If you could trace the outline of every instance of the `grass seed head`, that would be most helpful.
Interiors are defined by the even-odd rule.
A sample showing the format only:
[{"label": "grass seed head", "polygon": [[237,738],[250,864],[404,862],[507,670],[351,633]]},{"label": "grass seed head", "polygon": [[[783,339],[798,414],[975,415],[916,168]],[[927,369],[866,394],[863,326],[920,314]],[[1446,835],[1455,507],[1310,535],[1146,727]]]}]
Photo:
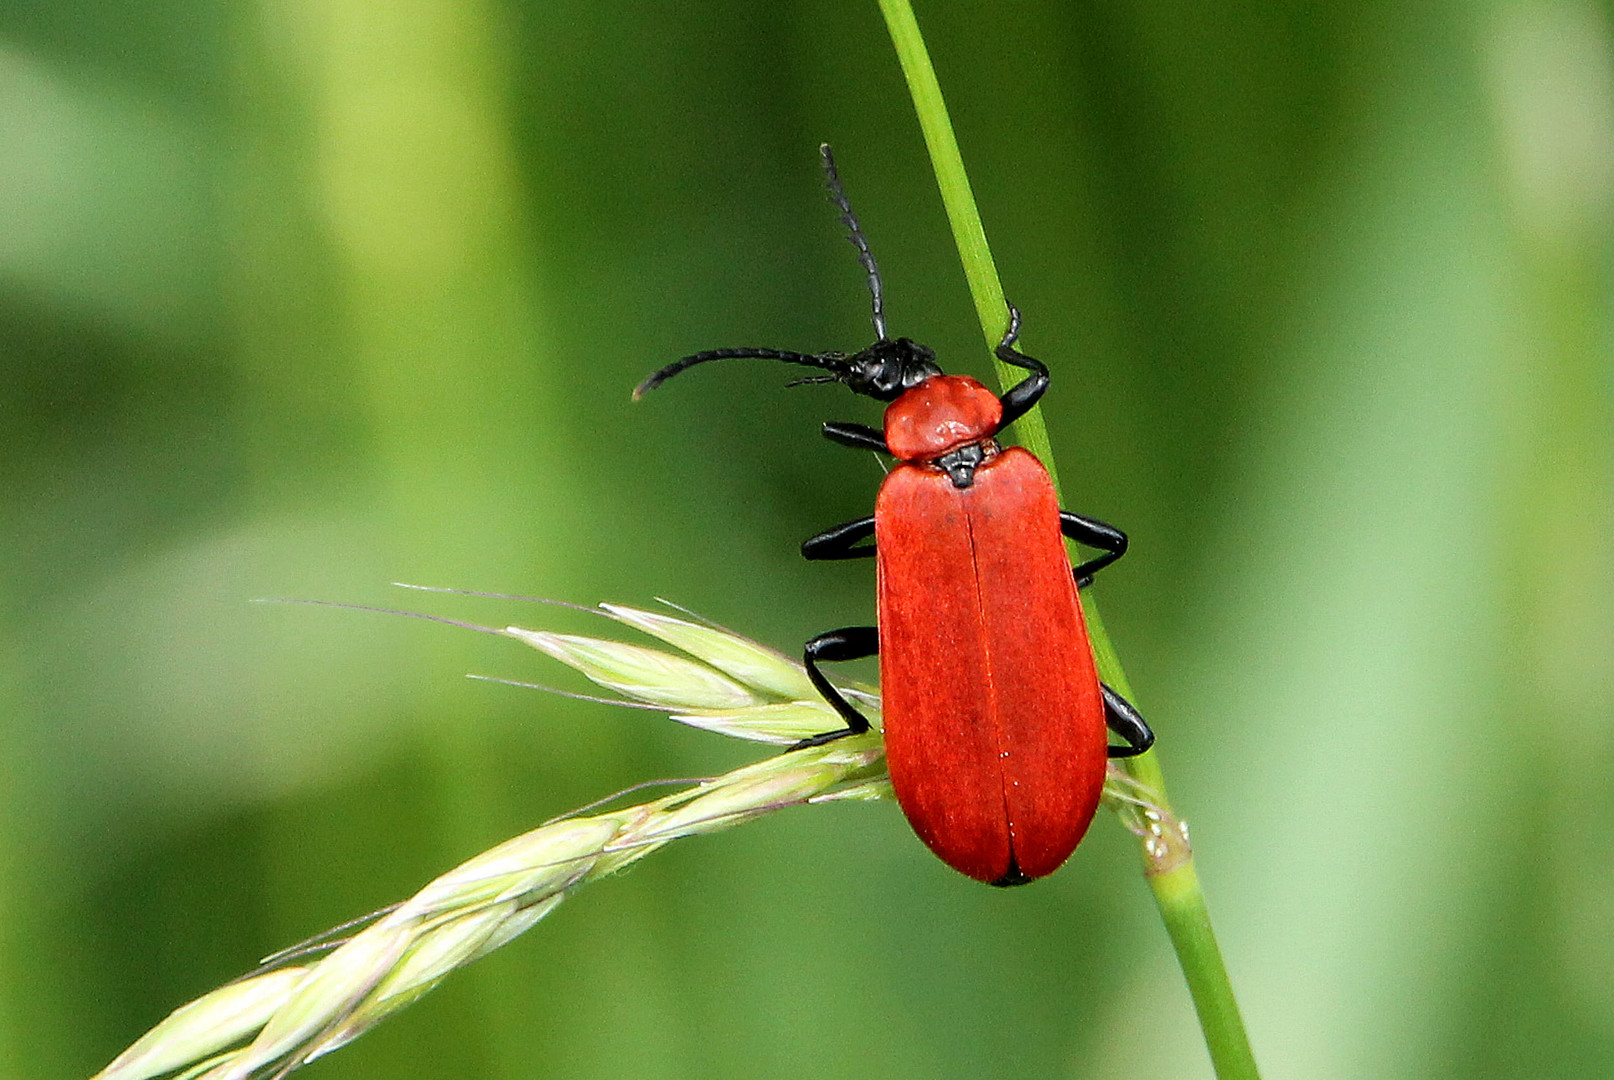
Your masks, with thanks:
[{"label": "grass seed head", "polygon": [[[298,1066],[339,1047],[428,992],[447,975],[522,934],[579,887],[624,869],[669,842],[725,829],[790,805],[890,798],[880,734],[873,731],[819,746],[776,755],[638,806],[548,823],[482,853],[442,875],[311,964],[268,970],[223,987],[176,1011],[106,1068],[94,1080],[276,1080]],[[608,614],[695,657],[595,638],[514,628],[503,631],[631,699],[667,708],[682,723],[742,738],[785,745],[841,726],[841,719],[813,690],[799,662],[722,629],[615,605],[604,605]],[[1130,822],[1151,805],[1114,773],[1106,800]],[[847,687],[845,692],[873,717],[879,716],[879,698],[872,688]]]}]

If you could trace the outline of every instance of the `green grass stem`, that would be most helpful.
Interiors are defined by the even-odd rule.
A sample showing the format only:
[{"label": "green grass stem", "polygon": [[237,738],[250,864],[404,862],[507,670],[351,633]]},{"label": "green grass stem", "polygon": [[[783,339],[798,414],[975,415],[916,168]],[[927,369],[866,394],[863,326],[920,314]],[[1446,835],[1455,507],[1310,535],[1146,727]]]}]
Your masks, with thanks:
[{"label": "green grass stem", "polygon": [[[1129,827],[1142,838],[1145,873],[1188,985],[1218,1080],[1258,1080],[1258,1072],[1195,869],[1185,823],[1172,814],[1157,754],[1152,751],[1124,763],[1128,774],[1142,787],[1149,811],[1130,816]],[[989,349],[995,347],[1007,326],[1007,306],[939,84],[909,0],[878,0],[886,22],[917,113],[964,270]],[[1092,597],[1082,598],[1096,660],[1104,680],[1129,700],[1136,700]],[[1046,426],[1037,408],[1016,423],[1016,438],[1043,461],[1058,488],[1058,479]],[[1006,388],[1024,376],[1024,371],[994,360],[1001,387]]]}]

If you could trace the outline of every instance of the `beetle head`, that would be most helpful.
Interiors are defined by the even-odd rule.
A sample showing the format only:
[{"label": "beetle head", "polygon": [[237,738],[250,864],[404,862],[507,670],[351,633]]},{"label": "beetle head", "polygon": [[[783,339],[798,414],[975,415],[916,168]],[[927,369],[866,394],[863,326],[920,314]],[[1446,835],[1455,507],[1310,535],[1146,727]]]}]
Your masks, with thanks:
[{"label": "beetle head", "polygon": [[928,379],[942,374],[932,349],[904,337],[893,340],[881,340],[844,360],[845,370],[829,378],[843,383],[854,392],[883,401],[892,401],[906,391]]}]

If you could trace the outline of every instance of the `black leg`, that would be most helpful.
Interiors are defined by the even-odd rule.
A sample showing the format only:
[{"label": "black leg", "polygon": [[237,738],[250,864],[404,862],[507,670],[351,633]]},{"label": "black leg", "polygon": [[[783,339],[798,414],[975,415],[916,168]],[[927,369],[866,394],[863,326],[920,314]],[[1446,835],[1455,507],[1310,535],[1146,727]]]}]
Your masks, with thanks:
[{"label": "black leg", "polygon": [[1108,754],[1109,758],[1120,758],[1136,756],[1147,751],[1155,742],[1155,735],[1135,708],[1106,684],[1100,684],[1104,700],[1107,726],[1124,740],[1128,745],[1124,746],[1109,745]]},{"label": "black leg", "polygon": [[821,661],[839,662],[875,655],[878,651],[877,627],[863,626],[828,631],[808,641],[804,647],[804,662],[810,682],[847,723],[846,728],[817,735],[798,742],[792,749],[823,745],[842,737],[864,733],[870,729],[870,722],[850,704],[822,673],[816,664]]},{"label": "black leg", "polygon": [[875,545],[854,547],[858,542],[874,536],[875,522],[872,516],[841,524],[812,537],[802,543],[801,552],[807,560],[835,560],[873,557],[876,553]]},{"label": "black leg", "polygon": [[1031,372],[1029,376],[1001,396],[1003,414],[999,426],[1000,431],[1029,411],[1046,391],[1049,383],[1049,371],[1042,362],[1018,352],[1013,346],[1018,341],[1021,318],[1018,309],[1010,305],[1010,324],[994,353],[1003,362],[1024,368]]},{"label": "black leg", "polygon": [[1104,554],[1080,564],[1073,571],[1079,589],[1088,586],[1096,572],[1122,557],[1127,550],[1128,540],[1125,533],[1101,521],[1068,511],[1060,511],[1061,531],[1063,535],[1079,543],[1101,550]]},{"label": "black leg", "polygon": [[882,432],[868,425],[846,422],[825,422],[822,426],[822,433],[828,440],[856,449],[863,449],[890,454]]}]

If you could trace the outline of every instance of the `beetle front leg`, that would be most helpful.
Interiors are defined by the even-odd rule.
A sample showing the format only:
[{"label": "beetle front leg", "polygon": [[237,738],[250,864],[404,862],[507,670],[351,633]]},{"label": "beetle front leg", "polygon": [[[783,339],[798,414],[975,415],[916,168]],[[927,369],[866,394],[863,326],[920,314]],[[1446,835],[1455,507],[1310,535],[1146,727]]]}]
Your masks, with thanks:
[{"label": "beetle front leg", "polygon": [[810,681],[823,697],[847,723],[846,728],[817,735],[798,742],[791,749],[819,746],[843,737],[865,733],[870,729],[870,723],[829,681],[817,666],[819,661],[839,662],[863,658],[878,654],[878,628],[871,626],[843,628],[825,632],[810,640],[804,645],[804,664]]},{"label": "beetle front leg", "polygon": [[997,430],[1001,430],[1028,412],[1045,393],[1049,383],[1049,371],[1042,362],[1017,351],[1014,346],[1018,340],[1021,321],[1020,311],[1010,304],[1010,324],[994,353],[999,360],[1028,370],[1031,374],[1000,397],[1003,411]]},{"label": "beetle front leg", "polygon": [[873,537],[875,532],[875,519],[871,516],[841,524],[812,537],[802,543],[801,549],[803,557],[809,560],[838,560],[873,557],[877,549],[872,544],[861,547],[852,546],[866,539]]},{"label": "beetle front leg", "polygon": [[1073,571],[1079,589],[1089,585],[1097,572],[1122,557],[1128,548],[1128,538],[1124,532],[1104,522],[1068,511],[1060,510],[1061,533],[1071,540],[1102,551],[1102,555],[1079,564]]},{"label": "beetle front leg", "polygon": [[1122,758],[1140,755],[1150,749],[1156,737],[1147,723],[1133,706],[1106,684],[1101,683],[1107,726],[1124,740],[1128,746],[1108,746],[1109,758]]}]

